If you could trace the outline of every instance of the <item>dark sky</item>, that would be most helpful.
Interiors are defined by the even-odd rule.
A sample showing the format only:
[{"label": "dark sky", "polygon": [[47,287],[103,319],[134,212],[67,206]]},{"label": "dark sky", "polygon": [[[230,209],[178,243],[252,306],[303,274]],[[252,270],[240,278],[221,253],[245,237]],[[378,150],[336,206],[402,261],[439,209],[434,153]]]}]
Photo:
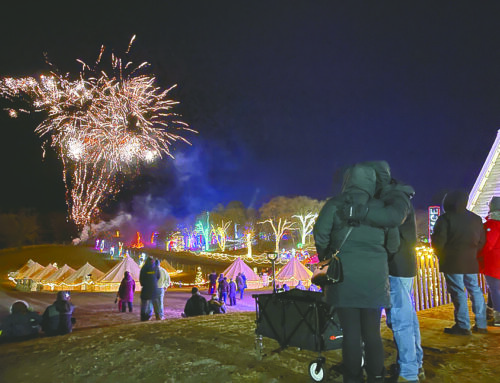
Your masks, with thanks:
[{"label": "dark sky", "polygon": [[[416,187],[415,205],[420,208],[439,202],[444,190],[455,188],[471,189],[500,127],[500,4],[495,1],[462,3],[454,1],[428,2],[246,1],[165,1],[151,2],[42,2],[35,8],[22,4],[2,5],[0,76],[27,76],[47,72],[43,52],[63,71],[78,73],[77,57],[93,63],[102,44],[121,55],[133,34],[138,35],[132,51],[134,62],[149,61],[161,87],[179,86],[170,95],[182,103],[177,110],[198,134],[184,134],[194,145],[176,144],[174,152],[177,158],[143,170],[142,176],[130,181],[108,208],[130,207],[137,195],[167,212],[181,215],[211,208],[217,203],[239,200],[257,207],[276,195],[307,195],[321,200],[339,191],[333,175],[338,169],[358,161],[384,159],[390,163],[394,176]],[[42,161],[41,139],[32,131],[44,116],[32,115],[11,119],[1,112],[0,160],[2,167],[0,210],[34,207],[65,209],[60,163],[50,150]],[[10,104],[0,100],[2,109]]]}]

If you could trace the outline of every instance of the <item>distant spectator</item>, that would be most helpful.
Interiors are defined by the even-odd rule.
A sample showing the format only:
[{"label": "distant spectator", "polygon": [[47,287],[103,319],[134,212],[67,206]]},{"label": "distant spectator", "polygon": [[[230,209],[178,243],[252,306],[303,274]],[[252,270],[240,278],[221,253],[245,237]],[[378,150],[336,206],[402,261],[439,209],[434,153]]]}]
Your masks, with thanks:
[{"label": "distant spectator", "polygon": [[225,305],[226,304],[229,287],[226,276],[224,277],[222,281],[219,281],[218,294],[219,292],[219,301],[223,301]]},{"label": "distant spectator", "polygon": [[212,297],[210,301],[208,301],[208,307],[209,313],[217,314],[221,314],[226,313],[226,307],[223,302],[218,301],[217,296],[217,294],[212,294]]},{"label": "distant spectator", "polygon": [[301,280],[300,279],[298,283],[295,287],[295,289],[302,290],[306,290],[306,287],[303,285]]},{"label": "distant spectator", "polygon": [[285,283],[282,288],[284,292],[286,292],[290,290],[289,286]]},{"label": "distant spectator", "polygon": [[67,334],[72,332],[73,325],[76,321],[72,316],[74,310],[74,306],[70,301],[71,297],[69,291],[59,291],[57,294],[57,299],[53,304],[47,307],[43,315],[42,328],[45,334],[49,336],[62,335]]},{"label": "distant spectator", "polygon": [[0,341],[2,342],[19,341],[33,338],[38,336],[40,331],[40,325],[42,321],[42,317],[37,313],[32,311],[27,302],[19,300],[19,301],[14,302],[10,308],[10,314],[3,321],[0,327]]},{"label": "distant spectator", "polygon": [[215,270],[210,274],[209,275],[209,285],[208,294],[211,295],[215,293],[216,286],[217,282],[217,275],[215,271]]},{"label": "distant spectator", "polygon": [[153,300],[157,297],[158,293],[158,281],[160,277],[160,271],[152,257],[148,257],[145,262],[140,272],[141,294],[141,321],[147,321],[151,318],[153,310]]},{"label": "distant spectator", "polygon": [[205,298],[201,296],[197,287],[192,287],[192,295],[186,303],[183,315],[185,317],[190,317],[195,316],[204,315],[208,314],[208,304]]},{"label": "distant spectator", "polygon": [[157,259],[157,266],[159,270],[160,274],[157,287],[157,297],[153,301],[153,306],[156,318],[156,319],[160,320],[164,320],[164,295],[166,291],[170,284],[170,277],[168,273],[164,268],[160,266],[160,263]]},{"label": "distant spectator", "polygon": [[242,273],[238,273],[236,280],[237,288],[240,293],[240,299],[243,299],[243,296],[245,288],[245,281]]},{"label": "distant spectator", "polygon": [[135,288],[135,282],[129,272],[125,270],[124,274],[124,278],[122,280],[117,294],[120,299],[121,305],[121,312],[126,312],[127,305],[130,313],[133,311],[133,304]]},{"label": "distant spectator", "polygon": [[230,279],[229,286],[229,305],[232,306],[236,305],[236,283],[232,280],[234,279]]}]

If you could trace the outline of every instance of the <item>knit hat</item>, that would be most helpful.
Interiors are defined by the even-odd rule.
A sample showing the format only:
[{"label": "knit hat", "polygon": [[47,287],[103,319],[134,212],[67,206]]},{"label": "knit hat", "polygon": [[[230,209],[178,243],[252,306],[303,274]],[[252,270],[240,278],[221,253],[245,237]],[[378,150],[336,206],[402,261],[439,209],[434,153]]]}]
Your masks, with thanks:
[{"label": "knit hat", "polygon": [[490,211],[491,212],[496,211],[500,211],[500,197],[498,196],[496,196],[492,198],[489,205]]},{"label": "knit hat", "polygon": [[192,294],[195,294],[199,292],[197,291],[199,291],[197,287],[193,287],[192,290]]}]

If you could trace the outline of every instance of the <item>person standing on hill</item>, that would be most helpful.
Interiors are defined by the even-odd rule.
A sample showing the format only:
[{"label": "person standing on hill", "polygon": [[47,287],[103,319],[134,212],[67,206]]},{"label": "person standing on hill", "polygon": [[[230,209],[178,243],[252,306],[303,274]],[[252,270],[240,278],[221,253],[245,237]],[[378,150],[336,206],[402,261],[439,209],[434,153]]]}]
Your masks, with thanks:
[{"label": "person standing on hill", "polygon": [[447,194],[443,201],[444,214],[437,219],[432,236],[432,245],[439,259],[440,271],[444,273],[448,290],[455,308],[454,313],[455,323],[453,327],[443,329],[446,334],[471,335],[469,312],[465,290],[466,288],[472,302],[472,309],[475,315],[475,324],[472,330],[479,333],[487,333],[486,306],[484,297],[478,283],[479,266],[477,257],[485,242],[485,234],[481,218],[477,215],[466,209],[468,197],[465,192],[455,191]]},{"label": "person standing on hill", "polygon": [[160,276],[158,281],[157,296],[153,301],[153,306],[155,314],[157,320],[164,320],[164,296],[166,291],[170,284],[170,277],[168,273],[160,264],[159,260],[157,260],[157,266],[159,270]]},{"label": "person standing on hill", "polygon": [[480,268],[480,272],[484,274],[486,279],[493,307],[493,320],[491,324],[496,327],[500,327],[500,197],[494,196],[490,202],[490,211],[484,226],[486,237],[486,242],[478,258]]},{"label": "person standing on hill", "polygon": [[232,306],[236,305],[236,284],[231,277],[228,288],[229,292],[229,301],[230,301],[229,305]]},{"label": "person standing on hill", "polygon": [[217,282],[217,275],[214,269],[210,275],[209,273],[209,285],[208,294],[211,295],[215,293],[216,286]]},{"label": "person standing on hill", "polygon": [[236,281],[237,289],[240,293],[240,300],[243,299],[243,296],[245,288],[245,281],[244,281],[242,273],[241,272],[237,274]]},{"label": "person standing on hill", "polygon": [[391,366],[391,376],[399,382],[417,382],[426,378],[423,366],[423,354],[418,317],[413,302],[413,282],[417,272],[416,253],[415,249],[417,240],[415,213],[411,202],[415,189],[392,178],[389,165],[385,160],[361,163],[374,169],[377,177],[375,197],[383,201],[383,206],[361,209],[363,208],[347,206],[346,212],[356,211],[361,217],[344,217],[348,220],[361,221],[372,226],[383,228],[397,228],[399,234],[400,244],[399,249],[393,254],[388,256],[391,307],[386,309],[386,319],[387,325],[392,331],[397,350],[397,364]]},{"label": "person standing on hill", "polygon": [[220,279],[219,282],[218,290],[219,296],[219,301],[223,301],[225,305],[226,304],[229,287],[226,277],[223,277],[222,282]]},{"label": "person standing on hill", "polygon": [[135,290],[135,282],[134,280],[128,271],[124,271],[124,277],[121,282],[118,292],[118,296],[121,301],[121,312],[126,312],[127,305],[130,313],[133,311],[133,302]]},{"label": "person standing on hill", "polygon": [[320,212],[313,230],[316,247],[320,262],[327,259],[337,252],[343,266],[343,281],[336,284],[326,285],[324,289],[327,303],[336,309],[343,332],[342,354],[343,358],[343,383],[360,383],[364,381],[362,368],[363,344],[365,355],[365,367],[369,383],[384,382],[385,377],[384,358],[384,350],[380,330],[381,308],[390,306],[390,291],[388,277],[388,253],[394,254],[399,247],[399,235],[396,229],[387,229],[374,227],[361,222],[351,226],[343,217],[341,213],[346,205],[365,205],[369,208],[383,206],[382,202],[374,198],[376,187],[376,173],[370,166],[356,165],[346,171],[341,194],[329,199]]},{"label": "person standing on hill", "polygon": [[153,300],[157,298],[158,294],[158,281],[160,277],[160,273],[158,268],[153,258],[148,256],[140,272],[141,296],[141,321],[147,321],[151,318],[153,310]]}]

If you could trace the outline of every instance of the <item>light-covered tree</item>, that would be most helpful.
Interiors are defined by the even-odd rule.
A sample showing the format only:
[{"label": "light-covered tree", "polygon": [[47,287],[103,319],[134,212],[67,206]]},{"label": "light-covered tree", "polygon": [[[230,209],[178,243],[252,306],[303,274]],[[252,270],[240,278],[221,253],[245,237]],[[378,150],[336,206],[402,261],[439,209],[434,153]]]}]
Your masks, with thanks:
[{"label": "light-covered tree", "polygon": [[268,219],[258,223],[263,224],[268,223],[271,225],[273,232],[275,236],[275,246],[276,244],[275,250],[278,254],[280,249],[279,245],[280,241],[284,234],[288,230],[294,230],[295,226],[293,222],[290,221],[285,218],[277,218],[279,219],[268,218]]},{"label": "light-covered tree", "polygon": [[210,213],[207,211],[200,216],[196,223],[196,231],[202,235],[204,239],[205,243],[205,250],[207,251],[209,250],[210,242],[210,236],[211,232],[210,227]]},{"label": "light-covered tree", "polygon": [[215,235],[216,240],[221,251],[225,251],[228,230],[230,226],[231,222],[232,221],[226,222],[225,223],[223,219],[221,224],[216,226],[212,225],[212,231]]},{"label": "light-covered tree", "polygon": [[302,245],[305,245],[308,237],[312,230],[312,229],[317,217],[318,217],[318,213],[311,213],[311,212],[304,215],[300,214],[295,215],[291,216],[297,219],[299,223],[298,230],[301,237],[301,241]]}]

